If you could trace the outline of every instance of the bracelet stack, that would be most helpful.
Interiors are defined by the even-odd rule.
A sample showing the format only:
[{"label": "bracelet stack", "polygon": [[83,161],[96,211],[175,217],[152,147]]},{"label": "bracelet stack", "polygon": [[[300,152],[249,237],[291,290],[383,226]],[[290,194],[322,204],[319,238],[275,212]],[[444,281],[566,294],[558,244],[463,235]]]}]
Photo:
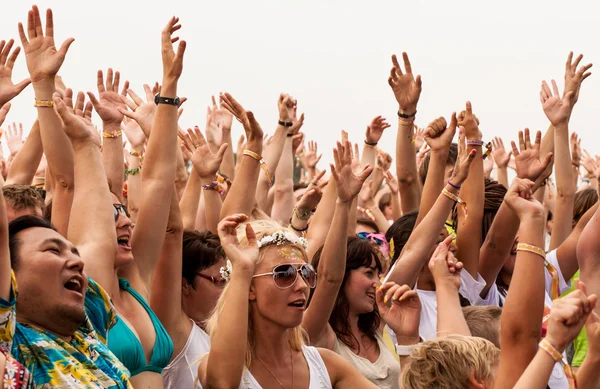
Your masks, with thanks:
[{"label": "bracelet stack", "polygon": [[313,212],[311,211],[304,212],[300,211],[298,207],[296,205],[293,210],[294,214],[298,219],[303,220],[305,221],[310,219],[310,218],[313,214]]},{"label": "bracelet stack", "polygon": [[568,381],[574,385],[568,387],[572,387],[577,388],[576,376],[572,369],[570,365],[564,361],[561,353],[544,337],[539,343],[539,347],[547,353],[557,363],[561,364],[568,380]]},{"label": "bracelet stack", "polygon": [[132,175],[132,176],[137,174],[141,171],[142,167],[141,165],[134,169],[125,169],[125,175]]},{"label": "bracelet stack", "polygon": [[442,193],[444,195],[455,202],[459,205],[463,206],[463,210],[464,214],[466,220],[468,216],[467,204],[461,199],[456,195],[452,193],[445,188],[443,188]]},{"label": "bracelet stack", "polygon": [[242,155],[246,155],[258,161],[262,168],[267,178],[270,187],[272,184],[272,179],[267,167],[266,163],[262,157],[258,154],[250,150],[245,150]]},{"label": "bracelet stack", "polygon": [[103,138],[117,138],[122,136],[122,130],[118,130],[111,133],[102,132]]},{"label": "bracelet stack", "polygon": [[399,120],[398,118],[399,123],[403,125],[412,126],[414,122],[417,112],[416,110],[413,114],[403,114],[398,111],[397,113]]},{"label": "bracelet stack", "polygon": [[467,140],[466,143],[467,145],[472,146],[483,146],[484,144],[485,143],[481,140],[473,139],[471,140]]},{"label": "bracelet stack", "polygon": [[223,190],[221,190],[217,181],[213,181],[209,184],[206,184],[202,185],[202,189],[205,190],[212,190],[217,192],[221,195],[223,195]]}]

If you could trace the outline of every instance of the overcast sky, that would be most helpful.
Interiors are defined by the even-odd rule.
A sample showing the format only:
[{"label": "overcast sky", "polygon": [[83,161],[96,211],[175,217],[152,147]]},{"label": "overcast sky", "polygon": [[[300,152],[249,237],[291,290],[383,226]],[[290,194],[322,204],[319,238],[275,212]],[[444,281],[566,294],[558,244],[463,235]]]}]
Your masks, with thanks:
[{"label": "overcast sky", "polygon": [[[297,1],[255,0],[203,1],[111,0],[95,1],[56,0],[36,2],[42,11],[51,6],[54,12],[57,47],[68,37],[76,38],[60,72],[68,86],[76,90],[95,90],[96,70],[114,67],[142,94],[142,84],[161,80],[160,33],[171,15],[179,16],[183,27],[179,35],[188,43],[178,95],[189,97],[182,119],[183,126],[203,125],[211,94],[227,90],[247,108],[254,111],[265,132],[273,133],[277,120],[277,98],[280,92],[288,92],[298,99],[299,111],[307,114],[303,129],[307,139],[318,140],[325,162],[332,159],[330,151],[342,128],[350,131],[351,140],[362,142],[366,126],[374,116],[384,115],[392,124],[379,145],[388,152],[394,152],[396,102],[387,83],[392,53],[409,52],[414,72],[422,75],[423,91],[418,108],[417,124],[424,126],[433,119],[463,109],[465,100],[472,101],[475,113],[480,119],[485,141],[500,135],[506,142],[515,138],[519,128],[544,129],[548,126],[539,101],[540,81],[556,78],[562,90],[565,59],[570,50],[585,54],[584,62],[598,62],[598,73],[586,80],[570,126],[584,138],[584,147],[600,154],[597,97],[600,93],[600,60],[598,8],[593,1],[448,1],[440,0],[418,1]],[[3,0],[0,28],[0,39],[18,38],[17,22],[26,22],[30,2]],[[33,89],[29,87],[13,103],[7,122],[22,121],[27,129],[34,122]],[[21,53],[15,68],[14,80],[19,80],[27,76],[25,61]],[[237,123],[234,128],[234,140],[243,130]]]}]

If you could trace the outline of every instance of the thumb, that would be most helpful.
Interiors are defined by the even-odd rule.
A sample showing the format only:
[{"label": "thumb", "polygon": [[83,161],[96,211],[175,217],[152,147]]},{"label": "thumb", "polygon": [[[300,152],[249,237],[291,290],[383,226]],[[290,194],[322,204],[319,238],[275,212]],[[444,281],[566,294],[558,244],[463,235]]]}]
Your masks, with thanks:
[{"label": "thumb", "polygon": [[60,96],[57,92],[54,92],[53,97],[54,104],[56,108],[57,112],[63,121],[64,122],[68,113],[66,104],[64,102]]},{"label": "thumb", "polygon": [[550,164],[552,160],[553,154],[552,152],[549,152],[544,159],[543,163],[546,168],[549,164]]},{"label": "thumb", "polygon": [[72,38],[67,38],[69,39],[65,40],[61,46],[60,50],[57,52],[59,53],[64,57],[67,53],[69,48],[74,41],[76,39]]},{"label": "thumb", "polygon": [[367,165],[360,174],[358,178],[363,182],[367,179],[373,170],[373,169],[374,168],[369,165]]},{"label": "thumb", "polygon": [[223,157],[229,145],[226,143],[223,143],[219,149],[217,154],[218,158],[222,160]]},{"label": "thumb", "polygon": [[323,155],[321,154],[320,154],[317,159],[316,162],[317,163],[320,161]]},{"label": "thumb", "polygon": [[17,89],[17,93],[21,93],[31,82],[31,78],[27,78],[15,85]]}]

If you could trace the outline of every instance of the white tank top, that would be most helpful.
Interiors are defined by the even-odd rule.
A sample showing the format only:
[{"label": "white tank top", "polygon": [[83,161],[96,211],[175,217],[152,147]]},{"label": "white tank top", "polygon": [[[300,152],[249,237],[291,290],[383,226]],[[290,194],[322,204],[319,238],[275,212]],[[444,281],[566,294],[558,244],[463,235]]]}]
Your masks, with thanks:
[{"label": "white tank top", "polygon": [[[303,346],[302,350],[309,367],[310,380],[308,389],[332,389],[332,385],[330,379],[327,369],[318,351],[315,347]],[[245,369],[240,385],[239,389],[263,389],[261,385],[258,383],[249,370]]]},{"label": "white tank top", "polygon": [[[165,389],[173,389],[194,388],[194,382],[197,376],[199,361],[202,356],[210,351],[210,340],[209,335],[194,323],[189,335],[186,343],[182,350],[170,364],[161,371],[163,383]],[[202,389],[202,385],[198,382],[196,388]]]},{"label": "white tank top", "polygon": [[377,360],[373,363],[367,359],[357,355],[345,344],[336,336],[333,351],[340,355],[347,361],[351,363],[358,371],[362,375],[375,385],[382,389],[399,389],[400,365],[386,346],[381,336],[376,333],[376,337],[380,352]]}]

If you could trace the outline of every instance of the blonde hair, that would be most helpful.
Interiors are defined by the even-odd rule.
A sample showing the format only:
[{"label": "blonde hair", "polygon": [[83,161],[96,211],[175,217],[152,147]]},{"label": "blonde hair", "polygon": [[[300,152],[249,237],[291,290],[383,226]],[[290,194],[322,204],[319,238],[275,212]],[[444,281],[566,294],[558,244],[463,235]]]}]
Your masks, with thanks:
[{"label": "blonde hair", "polygon": [[[252,220],[250,223],[256,235],[258,241],[265,236],[271,235],[278,231],[292,231],[269,219]],[[207,321],[206,326],[209,335],[218,328],[218,323],[219,317],[226,303],[224,297],[229,286],[227,283],[215,307],[211,316]],[[250,365],[254,356],[254,339],[252,315],[252,306],[249,301],[248,324],[245,365],[247,369]],[[289,344],[294,351],[301,351],[303,346],[307,343],[307,333],[299,326],[288,330],[288,338]],[[249,244],[245,234],[246,224],[238,226],[237,232],[239,243],[243,246]],[[269,246],[260,249],[259,263],[263,260],[265,251]]]},{"label": "blonde hair", "polygon": [[470,374],[474,374],[474,378],[480,382],[493,380],[494,372],[492,365],[498,361],[500,352],[492,343],[482,338],[453,335],[447,337],[430,340],[418,345],[412,352],[409,365],[402,371],[401,384],[402,389],[463,389],[467,387]]},{"label": "blonde hair", "polygon": [[502,311],[502,308],[491,306],[469,306],[463,308],[463,314],[472,336],[483,338],[493,343],[496,347],[500,348],[500,319]]}]

